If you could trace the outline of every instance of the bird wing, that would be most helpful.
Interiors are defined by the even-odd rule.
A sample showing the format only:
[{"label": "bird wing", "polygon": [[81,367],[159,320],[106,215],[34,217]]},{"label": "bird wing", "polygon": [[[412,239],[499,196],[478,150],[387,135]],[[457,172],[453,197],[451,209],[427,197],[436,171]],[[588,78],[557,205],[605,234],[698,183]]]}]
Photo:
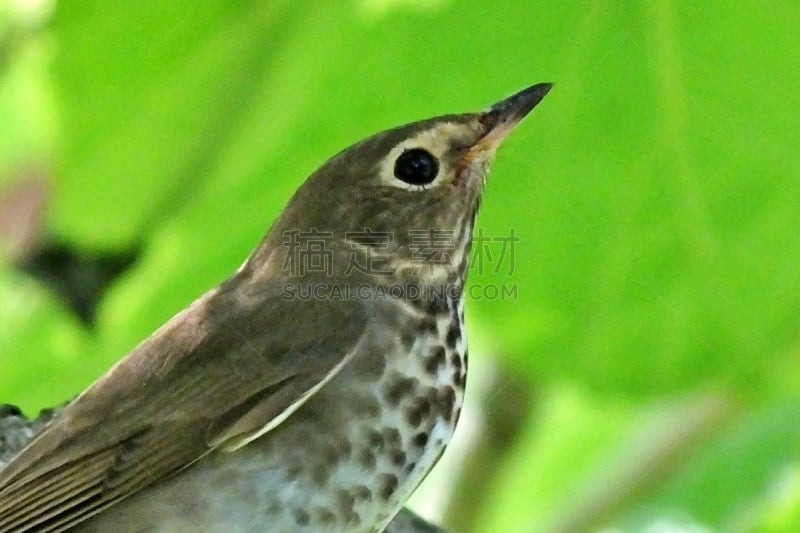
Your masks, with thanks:
[{"label": "bird wing", "polygon": [[56,531],[81,521],[141,488],[189,465],[216,447],[235,449],[275,427],[327,382],[354,356],[370,322],[361,302],[286,298],[283,285],[275,281],[260,287],[238,275],[202,297],[155,332],[70,404],[0,472],[0,531]]}]

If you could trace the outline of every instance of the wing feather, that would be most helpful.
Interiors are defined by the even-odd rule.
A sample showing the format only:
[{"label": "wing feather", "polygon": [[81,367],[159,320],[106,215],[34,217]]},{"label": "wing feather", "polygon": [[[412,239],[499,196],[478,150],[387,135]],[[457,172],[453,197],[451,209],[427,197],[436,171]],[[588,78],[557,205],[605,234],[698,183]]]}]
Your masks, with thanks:
[{"label": "wing feather", "polygon": [[0,531],[15,530],[55,531],[74,525],[135,492],[187,466],[220,445],[233,448],[246,444],[286,418],[344,366],[356,349],[368,323],[360,302],[301,301],[284,299],[281,283],[253,284],[242,274],[203,296],[152,335],[66,407],[38,436],[0,472]]}]

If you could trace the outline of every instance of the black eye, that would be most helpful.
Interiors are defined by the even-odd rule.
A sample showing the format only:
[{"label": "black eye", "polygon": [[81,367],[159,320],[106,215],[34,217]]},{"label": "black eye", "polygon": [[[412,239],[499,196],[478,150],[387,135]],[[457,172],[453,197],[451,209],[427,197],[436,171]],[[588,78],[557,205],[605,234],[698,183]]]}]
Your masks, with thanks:
[{"label": "black eye", "polygon": [[403,181],[413,185],[423,185],[431,183],[437,176],[439,166],[436,158],[424,149],[415,148],[404,151],[397,159],[395,163],[394,172],[395,176]]}]

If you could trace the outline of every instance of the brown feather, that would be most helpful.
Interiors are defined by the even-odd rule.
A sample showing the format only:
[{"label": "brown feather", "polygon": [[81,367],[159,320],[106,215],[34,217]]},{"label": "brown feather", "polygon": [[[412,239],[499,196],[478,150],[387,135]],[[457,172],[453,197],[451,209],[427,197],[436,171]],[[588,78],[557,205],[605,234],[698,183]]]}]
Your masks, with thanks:
[{"label": "brown feather", "polygon": [[[54,530],[77,523],[136,491],[191,464],[218,445],[232,439],[246,440],[299,402],[305,401],[307,393],[341,367],[365,332],[367,322],[360,303],[284,300],[278,282],[254,292],[246,276],[241,274],[206,294],[152,335],[77,398],[0,473],[0,530]],[[293,316],[303,327],[303,335],[286,326],[285,316]]]}]

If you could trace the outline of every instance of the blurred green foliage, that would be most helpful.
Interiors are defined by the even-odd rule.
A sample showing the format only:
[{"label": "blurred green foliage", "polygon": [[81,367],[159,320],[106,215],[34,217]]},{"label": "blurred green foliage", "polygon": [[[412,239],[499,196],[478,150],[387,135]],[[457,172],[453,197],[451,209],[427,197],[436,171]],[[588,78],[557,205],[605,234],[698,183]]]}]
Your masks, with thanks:
[{"label": "blurred green foliage", "polygon": [[[143,256],[105,293],[94,328],[88,331],[45,287],[14,269],[10,257],[0,265],[0,397],[31,410],[60,402],[79,391],[155,328],[238,266],[304,177],[335,151],[380,129],[436,114],[473,110],[536,81],[556,81],[555,89],[504,145],[495,164],[478,224],[488,236],[518,235],[513,269],[472,271],[472,284],[516,287],[518,298],[469,301],[474,357],[496,357],[512,383],[544,390],[535,415],[519,421],[520,436],[491,485],[474,531],[588,530],[605,524],[632,531],[656,531],[659,523],[687,531],[797,531],[800,527],[800,403],[798,366],[800,285],[800,180],[797,174],[800,119],[793,110],[800,81],[800,3],[784,0],[765,5],[657,0],[645,2],[414,1],[386,0],[292,2],[288,0],[188,2],[100,0],[60,3],[36,25],[27,10],[47,3],[17,1],[0,8],[0,195],[27,168],[46,169],[53,196],[46,210],[46,236],[80,250],[117,251],[140,247]],[[702,435],[660,454],[659,436]],[[624,470],[648,453],[656,454],[652,468],[626,478]]]}]

